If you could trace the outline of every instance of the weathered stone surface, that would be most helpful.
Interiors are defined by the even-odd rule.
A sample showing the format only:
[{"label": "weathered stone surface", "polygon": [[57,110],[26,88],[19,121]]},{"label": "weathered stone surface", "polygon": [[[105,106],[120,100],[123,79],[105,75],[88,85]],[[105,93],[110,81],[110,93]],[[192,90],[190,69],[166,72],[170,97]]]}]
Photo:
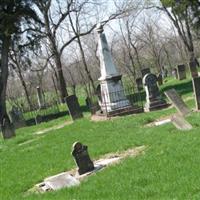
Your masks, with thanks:
[{"label": "weathered stone surface", "polygon": [[97,29],[99,41],[98,40],[99,52],[100,66],[101,76],[99,79],[101,86],[101,97],[99,103],[102,111],[106,114],[115,110],[121,109],[123,107],[131,107],[130,103],[126,97],[123,88],[121,78],[122,77],[118,72],[113,61],[109,47],[107,41],[105,34],[103,32],[103,26],[99,25]]},{"label": "weathered stone surface", "polygon": [[156,75],[149,73],[151,74],[146,74],[143,79],[143,83],[145,88],[146,94],[146,98],[145,111],[150,111],[155,110],[161,108],[163,108],[167,106],[166,101],[162,99],[160,93],[157,83],[157,79]]},{"label": "weathered stone surface", "polygon": [[186,67],[183,63],[183,65],[178,65],[177,67],[178,79],[181,80],[186,79]]},{"label": "weathered stone surface", "polygon": [[196,107],[197,110],[200,110],[200,77],[196,77],[192,79],[194,93],[195,97]]},{"label": "weathered stone surface", "polygon": [[192,77],[195,78],[193,77],[198,77],[198,74],[197,65],[196,61],[193,61],[189,63],[190,71]]},{"label": "weathered stone surface", "polygon": [[88,151],[88,147],[85,145],[83,145],[79,142],[75,142],[73,145],[72,154],[74,158],[78,168],[78,172],[80,175],[90,171],[94,170],[94,165],[91,159],[90,158]]},{"label": "weathered stone surface", "polygon": [[172,122],[177,129],[182,130],[190,130],[192,129],[192,125],[188,122],[180,115],[176,114],[178,115],[173,115],[171,119]]},{"label": "weathered stone surface", "polygon": [[66,101],[69,111],[70,114],[72,119],[74,120],[78,119],[83,118],[83,114],[82,114],[81,110],[77,97],[74,95],[70,95],[72,96],[68,96],[66,99]]},{"label": "weathered stone surface", "polygon": [[190,111],[186,104],[184,102],[178,94],[175,89],[171,89],[167,91],[166,90],[165,94],[172,103],[176,109],[177,109],[180,114],[184,116],[190,113]]},{"label": "weathered stone surface", "polygon": [[80,184],[80,182],[74,177],[68,173],[62,173],[57,175],[56,175],[48,178],[44,180],[44,182],[47,188],[51,189],[52,190],[57,190],[62,188],[76,186]]}]

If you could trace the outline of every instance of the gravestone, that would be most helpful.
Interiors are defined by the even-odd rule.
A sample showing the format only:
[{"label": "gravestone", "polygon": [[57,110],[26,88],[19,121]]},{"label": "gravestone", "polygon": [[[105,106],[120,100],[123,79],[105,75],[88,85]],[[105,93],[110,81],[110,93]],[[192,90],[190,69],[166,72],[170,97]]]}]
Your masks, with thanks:
[{"label": "gravestone", "polygon": [[200,77],[196,77],[192,79],[194,93],[195,97],[196,107],[197,110],[200,110]]},{"label": "gravestone", "polygon": [[180,114],[184,116],[190,113],[190,111],[186,104],[183,101],[176,91],[175,89],[171,89],[167,91],[165,91],[165,94],[172,103],[176,109],[177,109]]},{"label": "gravestone", "polygon": [[78,119],[83,118],[83,114],[82,114],[81,110],[77,97],[75,95],[71,95],[71,96],[66,97],[66,101],[69,111],[70,114],[72,119],[74,120]]},{"label": "gravestone", "polygon": [[101,77],[99,78],[101,89],[100,87],[101,95],[101,101],[99,101],[101,109],[102,112],[107,115],[116,111],[117,112],[124,109],[124,108],[131,109],[132,107],[130,103],[125,94],[122,82],[122,75],[120,75],[113,61],[113,60],[108,44],[105,33],[104,34],[103,26],[100,24],[97,28],[98,37],[99,41],[98,42],[98,50],[100,63],[100,67]]},{"label": "gravestone", "polygon": [[179,65],[177,66],[178,78],[180,80],[186,79],[186,67],[183,63],[183,65]]},{"label": "gravestone", "polygon": [[198,74],[197,65],[196,61],[193,61],[189,63],[190,71],[192,77],[195,78],[193,77],[198,77]]},{"label": "gravestone", "polygon": [[91,171],[94,170],[94,165],[92,161],[89,156],[88,149],[88,147],[87,146],[82,144],[79,142],[75,142],[73,145],[72,150],[72,154],[74,158],[78,168],[78,172],[80,176],[81,175],[83,174]]},{"label": "gravestone", "polygon": [[175,115],[173,115],[171,119],[172,122],[175,127],[180,130],[190,130],[192,129],[192,125],[188,122],[181,116],[177,114]]},{"label": "gravestone", "polygon": [[151,73],[150,68],[145,68],[141,70],[142,78],[147,74]]},{"label": "gravestone", "polygon": [[143,90],[143,87],[142,78],[137,78],[136,80],[137,90],[139,91]]},{"label": "gravestone", "polygon": [[16,128],[24,127],[25,125],[25,121],[23,115],[23,114],[20,109],[15,106],[13,106],[11,111],[9,112],[11,119],[11,120],[15,127]]},{"label": "gravestone", "polygon": [[150,74],[146,74],[143,79],[143,83],[145,88],[146,94],[146,98],[145,111],[150,111],[162,108],[167,107],[166,101],[162,99],[160,93],[157,83],[157,78],[155,74],[149,73]]},{"label": "gravestone", "polygon": [[172,76],[176,79],[178,79],[178,73],[176,68],[175,67],[172,71]]}]

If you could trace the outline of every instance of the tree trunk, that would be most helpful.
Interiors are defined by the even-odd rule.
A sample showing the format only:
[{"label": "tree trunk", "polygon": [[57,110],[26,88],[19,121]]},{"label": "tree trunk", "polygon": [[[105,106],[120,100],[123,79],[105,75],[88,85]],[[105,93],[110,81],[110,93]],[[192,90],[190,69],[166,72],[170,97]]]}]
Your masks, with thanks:
[{"label": "tree trunk", "polygon": [[0,121],[1,129],[3,134],[3,138],[6,139],[13,137],[15,134],[14,128],[13,128],[9,118],[6,111],[6,93],[8,74],[8,56],[10,41],[10,37],[3,36],[2,43],[1,61],[0,70]]}]

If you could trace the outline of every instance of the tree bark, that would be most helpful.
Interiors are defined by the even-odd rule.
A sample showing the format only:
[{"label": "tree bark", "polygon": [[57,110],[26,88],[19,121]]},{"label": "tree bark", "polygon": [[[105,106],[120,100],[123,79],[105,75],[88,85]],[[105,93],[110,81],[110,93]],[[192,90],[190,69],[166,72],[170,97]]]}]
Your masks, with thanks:
[{"label": "tree bark", "polygon": [[4,139],[7,139],[12,137],[15,136],[15,132],[7,113],[6,108],[6,93],[8,74],[8,55],[10,42],[11,38],[7,36],[3,36],[2,41],[2,49],[1,56],[0,75],[0,123],[3,136]]}]

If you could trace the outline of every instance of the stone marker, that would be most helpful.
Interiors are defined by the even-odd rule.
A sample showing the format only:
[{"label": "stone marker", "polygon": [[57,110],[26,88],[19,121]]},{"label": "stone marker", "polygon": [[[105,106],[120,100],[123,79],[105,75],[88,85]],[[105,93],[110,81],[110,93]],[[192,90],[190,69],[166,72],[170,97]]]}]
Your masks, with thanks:
[{"label": "stone marker", "polygon": [[151,73],[150,68],[145,68],[141,70],[142,78],[147,74]]},{"label": "stone marker", "polygon": [[8,139],[14,136],[15,136],[15,134],[14,125],[11,123],[8,122],[11,120],[7,119],[4,118],[3,120],[3,124],[0,128],[0,129],[2,132],[3,134],[4,132],[3,137],[4,139]]},{"label": "stone marker", "polygon": [[136,80],[137,90],[139,91],[143,90],[143,87],[142,78],[137,78]]},{"label": "stone marker", "polygon": [[83,145],[79,142],[75,142],[73,145],[73,147],[72,154],[78,167],[78,171],[79,175],[81,175],[90,171],[94,170],[94,165],[92,161],[89,156],[88,151],[88,147],[85,145]]},{"label": "stone marker", "polygon": [[145,88],[146,94],[146,98],[145,111],[150,111],[155,110],[161,108],[167,107],[166,101],[162,99],[160,93],[157,83],[157,78],[155,74],[149,73],[150,74],[146,74],[143,79],[143,83]]},{"label": "stone marker", "polygon": [[195,78],[193,77],[198,77],[198,74],[197,65],[196,61],[193,61],[189,63],[190,71],[192,77]]},{"label": "stone marker", "polygon": [[197,110],[200,110],[200,77],[196,77],[192,79],[194,93],[195,97],[196,107]]},{"label": "stone marker", "polygon": [[102,111],[107,114],[111,113],[116,110],[119,111],[119,110],[128,107],[126,108],[131,108],[131,105],[124,92],[123,86],[121,81],[122,75],[119,74],[113,61],[112,57],[107,41],[102,25],[99,25],[97,28],[99,42],[98,40],[98,48],[100,63],[100,68],[101,76],[99,79],[101,87],[100,92],[101,90],[101,99],[100,106]]},{"label": "stone marker", "polygon": [[177,114],[175,115],[173,115],[171,119],[172,122],[177,129],[182,130],[190,130],[192,129],[192,125],[188,122],[181,116]]},{"label": "stone marker", "polygon": [[44,180],[44,184],[47,186],[44,188],[47,190],[46,188],[49,188],[49,190],[56,190],[67,187],[71,187],[76,186],[80,184],[80,181],[79,181],[74,177],[69,174],[70,173],[62,173],[48,178]]},{"label": "stone marker", "polygon": [[82,114],[81,110],[77,97],[74,95],[70,95],[72,96],[68,96],[66,99],[66,101],[69,111],[70,114],[72,119],[75,120],[81,118],[83,118],[83,114]]},{"label": "stone marker", "polygon": [[186,67],[183,63],[183,65],[179,65],[177,66],[178,78],[180,80],[186,79]]},{"label": "stone marker", "polygon": [[176,109],[177,109],[180,114],[184,116],[190,113],[190,111],[186,104],[184,102],[178,94],[175,89],[171,89],[167,91],[166,90],[165,94],[172,103]]}]

